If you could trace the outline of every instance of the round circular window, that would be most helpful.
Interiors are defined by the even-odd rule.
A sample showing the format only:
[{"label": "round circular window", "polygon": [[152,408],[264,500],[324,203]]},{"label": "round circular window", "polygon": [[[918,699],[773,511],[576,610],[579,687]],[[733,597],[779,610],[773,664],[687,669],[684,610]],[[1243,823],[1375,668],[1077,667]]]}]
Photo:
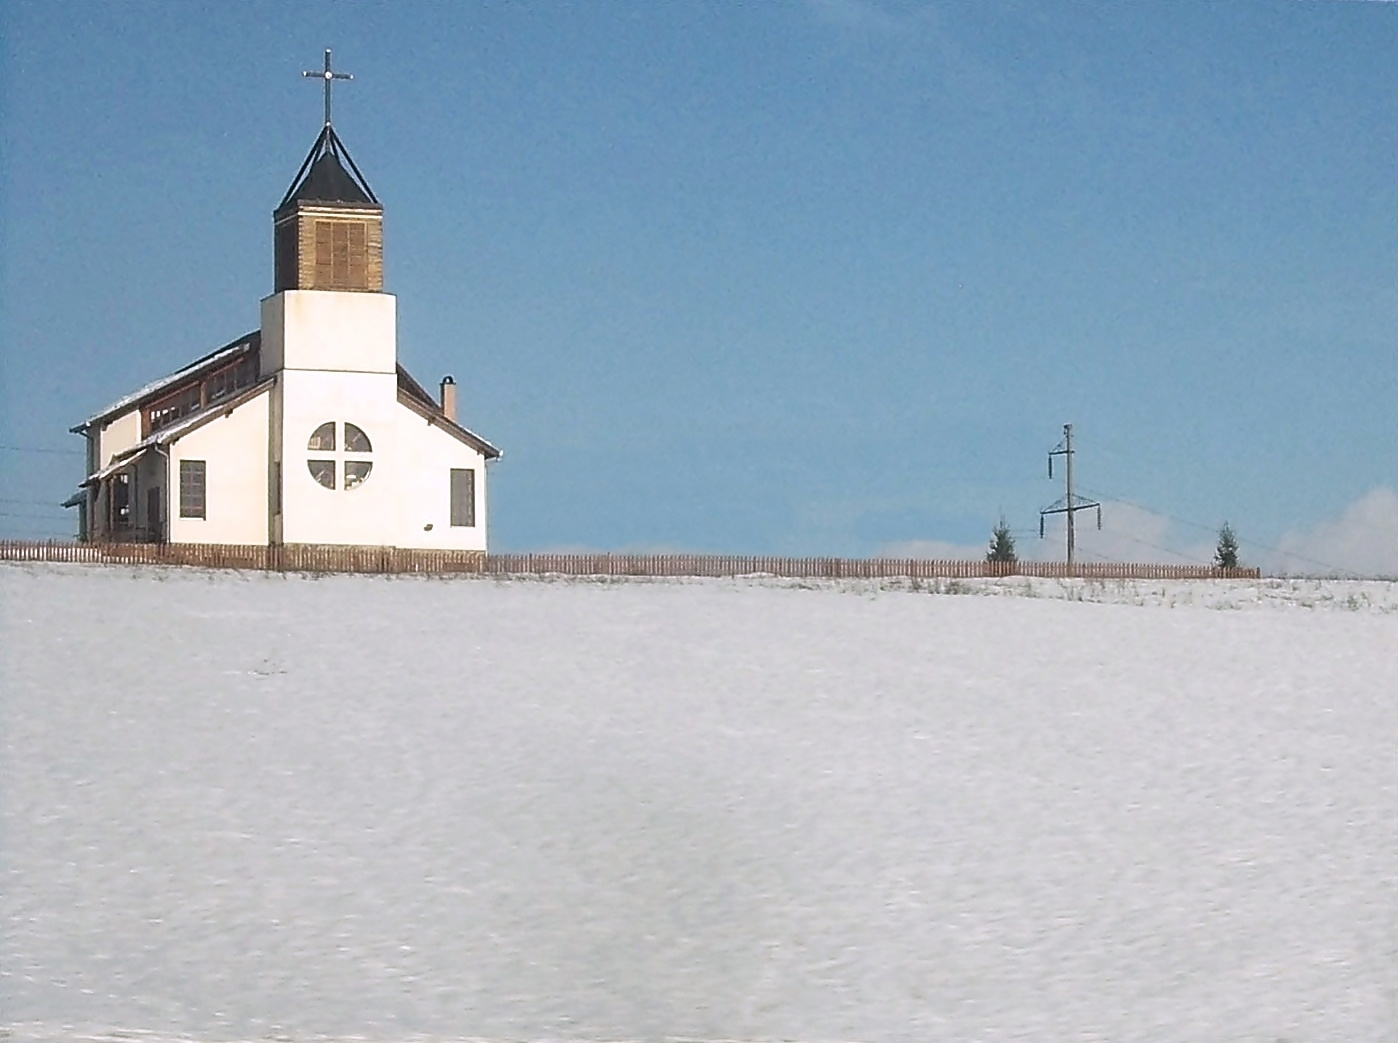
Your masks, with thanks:
[{"label": "round circular window", "polygon": [[314,430],[308,442],[308,452],[315,454],[306,461],[311,477],[327,489],[341,488],[348,490],[356,488],[368,478],[372,470],[372,445],[364,431],[351,422],[324,422]]}]

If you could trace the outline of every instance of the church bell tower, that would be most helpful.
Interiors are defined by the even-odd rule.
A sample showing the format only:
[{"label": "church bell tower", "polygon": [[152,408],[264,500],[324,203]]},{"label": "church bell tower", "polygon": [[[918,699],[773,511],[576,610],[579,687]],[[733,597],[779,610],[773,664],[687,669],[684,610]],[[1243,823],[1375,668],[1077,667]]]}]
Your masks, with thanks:
[{"label": "church bell tower", "polygon": [[326,50],[324,71],[303,75],[325,80],[325,124],[274,214],[275,265],[274,292],[289,290],[330,290],[380,293],[383,289],[383,209],[336,132],[331,121],[331,86],[335,79],[350,79],[348,74],[331,71],[330,51]]},{"label": "church bell tower", "polygon": [[413,473],[397,456],[398,393],[395,296],[383,292],[382,233],[383,208],[332,126],[330,106],[332,82],[350,77],[332,70],[327,50],[324,70],[304,74],[325,84],[325,123],[274,214],[275,289],[261,304],[260,371],[276,380],[269,399],[269,532],[272,543],[389,546],[402,542],[399,505]]}]

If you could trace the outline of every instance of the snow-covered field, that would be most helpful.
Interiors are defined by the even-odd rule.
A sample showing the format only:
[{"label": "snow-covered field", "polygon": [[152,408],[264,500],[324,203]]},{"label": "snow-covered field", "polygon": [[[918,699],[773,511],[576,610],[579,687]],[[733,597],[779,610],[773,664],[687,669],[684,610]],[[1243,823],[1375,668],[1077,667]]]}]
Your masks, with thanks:
[{"label": "snow-covered field", "polygon": [[1012,581],[932,585],[734,581],[616,583],[297,577],[16,565],[0,567],[3,629],[0,712],[0,1038],[652,1040],[1398,1041],[1398,587],[1381,583],[1073,584]]}]

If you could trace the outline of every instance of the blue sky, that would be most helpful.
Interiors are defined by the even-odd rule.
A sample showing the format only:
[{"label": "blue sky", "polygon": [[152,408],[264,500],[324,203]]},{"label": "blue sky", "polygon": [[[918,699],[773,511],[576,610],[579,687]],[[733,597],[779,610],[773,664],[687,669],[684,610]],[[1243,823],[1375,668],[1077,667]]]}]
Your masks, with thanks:
[{"label": "blue sky", "polygon": [[9,3],[4,4],[2,227],[3,534],[72,531],[60,502],[82,476],[79,447],[67,428],[118,395],[254,328],[272,276],[271,213],[320,127],[321,91],[302,77],[328,45],[355,80],[336,91],[336,126],[386,208],[386,282],[399,297],[401,360],[426,384],[450,371],[461,385],[464,421],[506,451],[492,471],[492,541],[498,550],[570,547],[854,555],[978,549],[1002,511],[1032,554],[1060,552],[1037,540],[1038,511],[1063,492],[1045,476],[1045,455],[1074,423],[1082,491],[1108,503],[1088,556],[1206,558],[1214,527],[1231,520],[1254,561],[1288,548],[1317,563],[1398,572],[1398,186],[1398,4],[1288,1],[1160,2],[778,0],[768,3]]}]

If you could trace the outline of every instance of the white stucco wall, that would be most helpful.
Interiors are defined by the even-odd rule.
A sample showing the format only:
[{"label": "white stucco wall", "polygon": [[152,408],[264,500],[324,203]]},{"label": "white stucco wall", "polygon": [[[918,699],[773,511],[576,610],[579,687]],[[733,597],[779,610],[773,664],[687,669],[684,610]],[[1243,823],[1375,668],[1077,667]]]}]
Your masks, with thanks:
[{"label": "white stucco wall", "polygon": [[284,368],[326,371],[393,373],[396,367],[396,298],[390,294],[334,291],[287,290],[264,299],[261,305],[262,332],[261,373],[265,376]]},{"label": "white stucco wall", "polygon": [[[270,391],[265,391],[231,411],[222,411],[208,422],[182,436],[169,446],[169,540],[182,543],[265,544],[268,540],[269,489],[268,434]],[[182,518],[179,514],[179,482],[180,462],[185,459],[206,461],[206,518]]]},{"label": "white stucco wall", "polygon": [[[270,409],[271,467],[281,464],[281,512],[270,519],[271,538],[283,543],[337,544],[483,550],[486,545],[486,468],[482,455],[397,402],[396,299],[386,294],[327,291],[284,291],[262,301],[262,372],[279,374]],[[476,473],[476,526],[450,526],[450,473],[453,468],[472,468]],[[344,446],[344,423],[357,425],[373,443],[368,455],[348,453]],[[344,464],[351,460],[369,461],[373,468],[367,479],[354,488],[345,487]],[[310,437],[324,423],[336,424],[336,450],[309,450]],[[316,480],[308,465],[313,459],[334,461],[337,487],[328,489]]]},{"label": "white stucco wall", "polygon": [[[282,441],[277,455],[283,466],[281,537],[283,543],[395,545],[399,530],[399,488],[402,463],[397,448],[397,382],[395,373],[332,372],[283,369],[278,388]],[[343,442],[343,423],[356,424],[369,438],[373,451],[366,455],[345,453]],[[309,440],[318,427],[327,421],[336,423],[336,451],[308,450]],[[343,463],[348,460],[366,460],[373,464],[369,477],[356,488],[345,488]],[[337,476],[335,489],[326,489],[312,476],[308,463],[312,460],[333,459]]]},{"label": "white stucco wall", "polygon": [[[416,548],[485,550],[487,546],[486,460],[482,455],[405,406],[398,405],[398,449],[403,461],[399,482],[399,534],[395,542],[398,546]],[[470,468],[475,470],[475,527],[450,526],[450,471],[454,468]]]},{"label": "white stucco wall", "polygon": [[102,426],[99,436],[99,455],[98,468],[104,467],[111,462],[115,455],[128,449],[142,440],[140,409],[133,409]]}]

